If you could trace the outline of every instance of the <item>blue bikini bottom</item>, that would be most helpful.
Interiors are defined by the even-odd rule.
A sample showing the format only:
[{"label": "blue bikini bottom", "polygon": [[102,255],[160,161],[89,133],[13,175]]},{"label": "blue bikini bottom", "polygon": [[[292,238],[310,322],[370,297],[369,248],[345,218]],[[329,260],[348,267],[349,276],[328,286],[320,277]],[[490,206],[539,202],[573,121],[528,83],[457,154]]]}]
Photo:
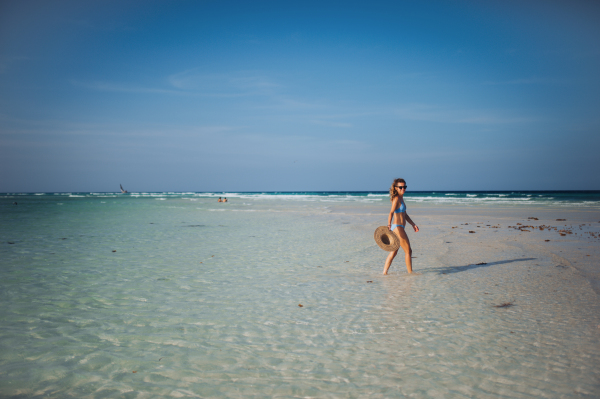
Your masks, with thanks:
[{"label": "blue bikini bottom", "polygon": [[396,227],[400,227],[404,229],[405,227],[405,225],[397,224],[392,224],[391,227],[392,232],[394,230],[395,230]]}]

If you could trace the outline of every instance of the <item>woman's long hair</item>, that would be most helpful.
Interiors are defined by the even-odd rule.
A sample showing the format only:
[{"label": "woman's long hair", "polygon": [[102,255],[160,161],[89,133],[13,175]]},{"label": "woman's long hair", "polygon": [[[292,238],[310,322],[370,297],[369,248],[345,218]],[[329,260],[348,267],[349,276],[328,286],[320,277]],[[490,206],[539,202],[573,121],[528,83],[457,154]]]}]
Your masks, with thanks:
[{"label": "woman's long hair", "polygon": [[399,183],[404,183],[406,184],[405,180],[401,178],[396,178],[398,179],[394,179],[389,191],[390,195],[390,201],[393,202],[394,198],[398,196],[398,194],[396,190],[395,191],[395,186]]}]

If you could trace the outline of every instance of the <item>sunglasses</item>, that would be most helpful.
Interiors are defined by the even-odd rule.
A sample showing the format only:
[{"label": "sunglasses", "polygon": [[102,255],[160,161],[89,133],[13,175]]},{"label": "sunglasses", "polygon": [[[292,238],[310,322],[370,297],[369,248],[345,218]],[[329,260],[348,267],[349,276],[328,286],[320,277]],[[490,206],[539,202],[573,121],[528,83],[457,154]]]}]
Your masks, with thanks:
[{"label": "sunglasses", "polygon": [[396,188],[403,189],[407,189],[407,188],[406,184],[405,186],[395,186]]}]

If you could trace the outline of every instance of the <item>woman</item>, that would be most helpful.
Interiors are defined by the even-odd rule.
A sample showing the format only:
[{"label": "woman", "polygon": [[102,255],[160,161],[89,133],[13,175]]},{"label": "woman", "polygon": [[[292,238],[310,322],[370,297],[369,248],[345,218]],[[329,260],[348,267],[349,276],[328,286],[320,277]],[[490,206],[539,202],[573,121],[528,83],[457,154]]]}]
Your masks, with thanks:
[{"label": "woman", "polygon": [[[403,200],[403,196],[406,192],[407,186],[404,179],[399,178],[394,180],[390,189],[390,199],[392,204],[388,219],[388,228],[394,232],[399,237],[401,247],[405,253],[405,259],[408,273],[412,273],[412,251],[409,239],[405,231],[405,226],[407,222],[412,225],[415,232],[419,231],[418,227],[411,219],[406,212],[406,206]],[[390,253],[386,259],[383,274],[386,275],[390,266],[398,251],[397,250]],[[394,224],[392,224],[392,217],[395,217]]]}]

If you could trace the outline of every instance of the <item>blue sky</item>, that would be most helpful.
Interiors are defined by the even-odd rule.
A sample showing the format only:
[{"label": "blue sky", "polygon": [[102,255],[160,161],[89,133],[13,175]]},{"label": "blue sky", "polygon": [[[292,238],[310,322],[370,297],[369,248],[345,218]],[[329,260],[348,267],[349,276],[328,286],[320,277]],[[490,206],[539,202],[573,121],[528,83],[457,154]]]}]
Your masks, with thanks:
[{"label": "blue sky", "polygon": [[339,1],[24,1],[0,1],[0,192],[77,191],[116,191],[120,182],[131,191],[255,191],[386,190],[394,177],[404,177],[413,190],[481,190],[600,189],[600,23],[600,3],[569,1],[433,1],[427,2]]}]

